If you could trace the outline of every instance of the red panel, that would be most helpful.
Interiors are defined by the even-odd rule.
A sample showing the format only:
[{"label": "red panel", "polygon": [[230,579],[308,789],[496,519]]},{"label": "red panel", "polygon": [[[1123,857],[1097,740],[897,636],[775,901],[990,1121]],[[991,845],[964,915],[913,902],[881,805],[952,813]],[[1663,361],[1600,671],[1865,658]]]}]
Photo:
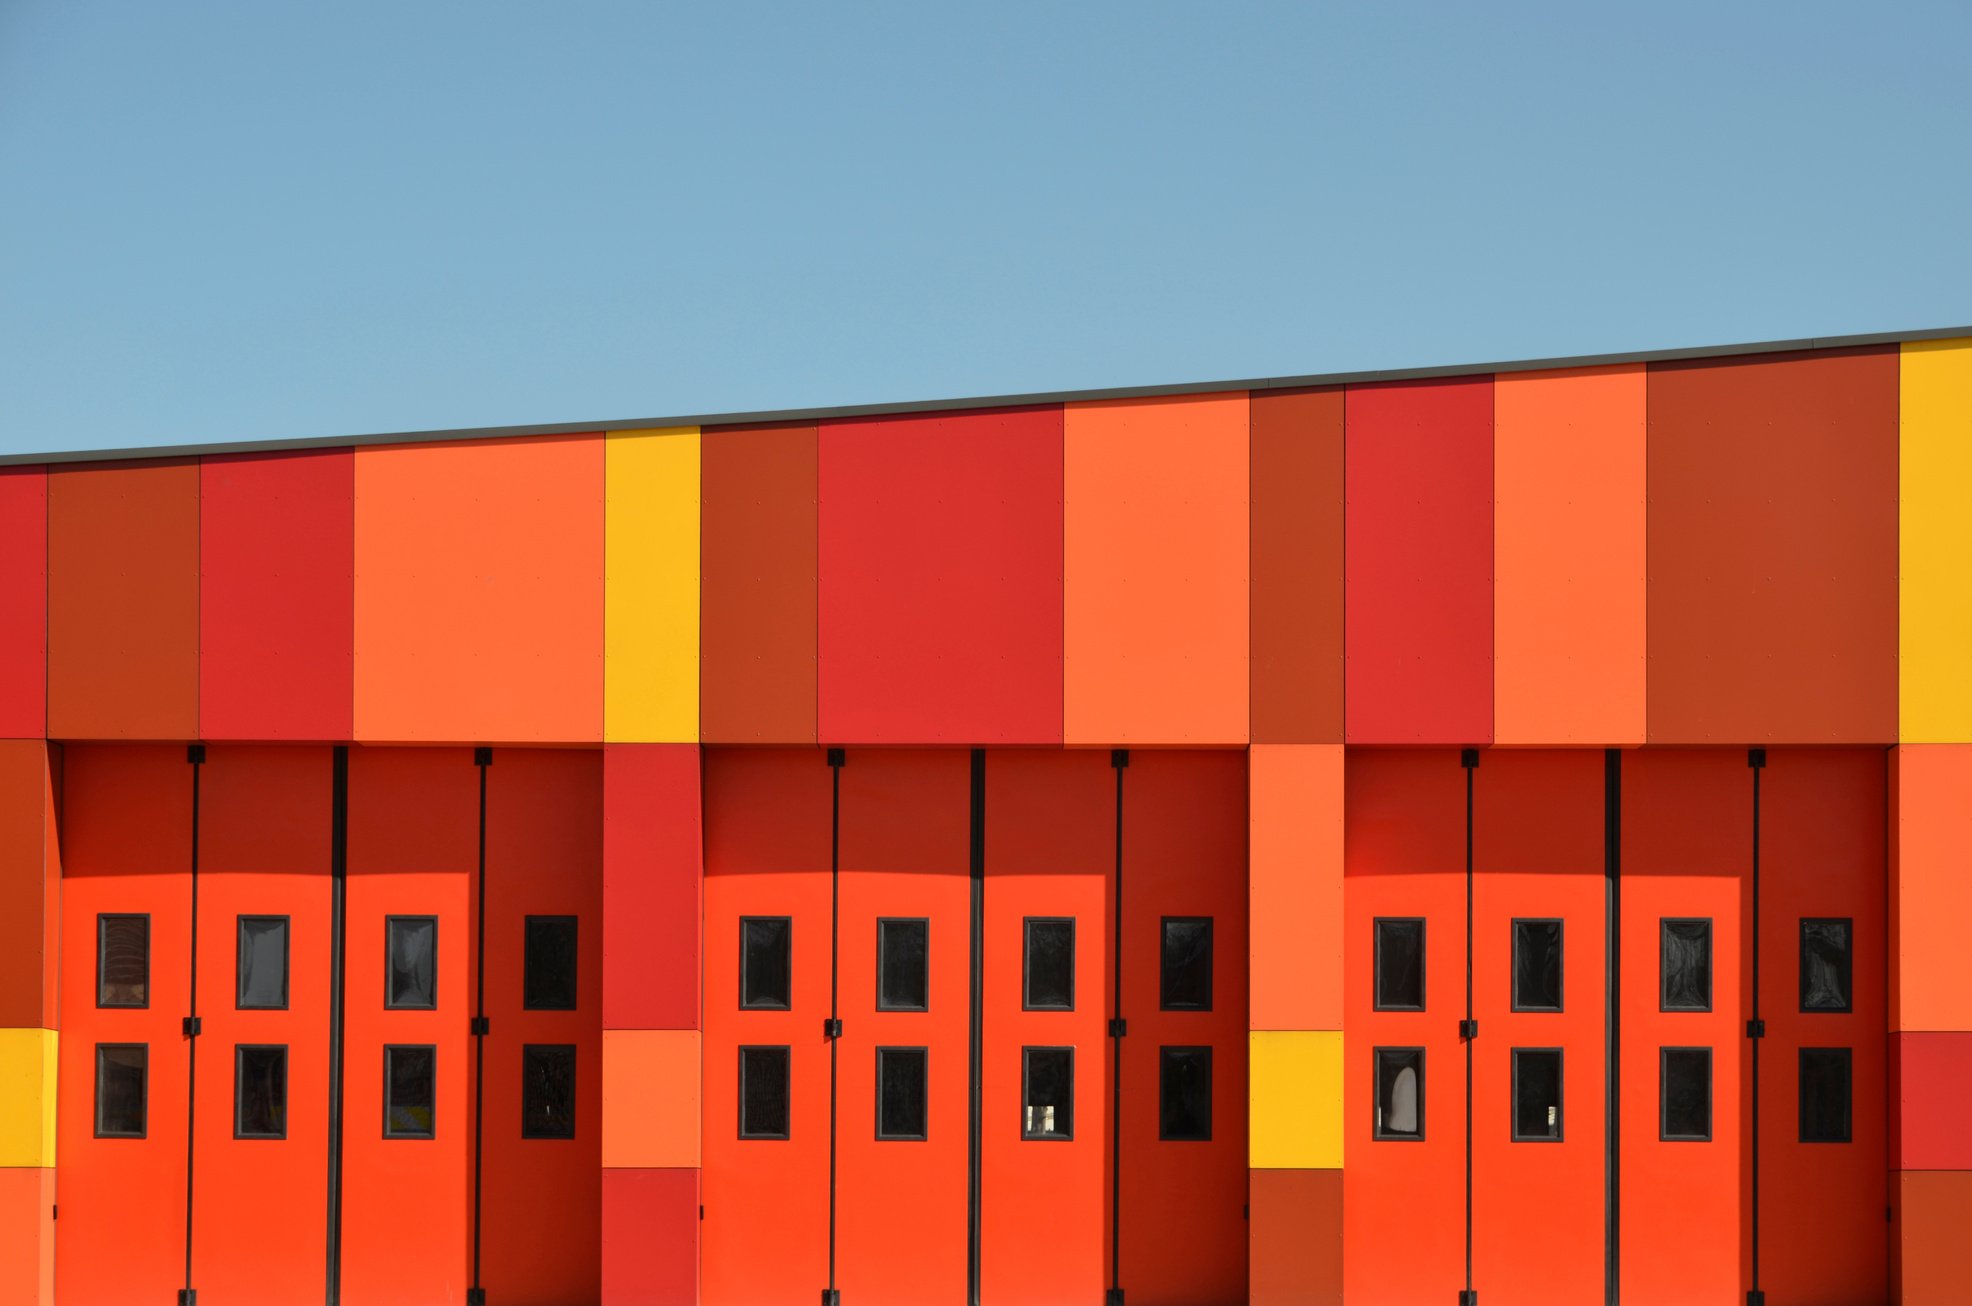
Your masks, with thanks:
[{"label": "red panel", "polygon": [[701,811],[699,749],[694,745],[611,744],[604,751],[603,886],[605,909],[602,917],[603,1027],[611,1029],[677,1029],[700,1028]]},{"label": "red panel", "polygon": [[1905,1170],[1972,1170],[1972,1122],[1964,1108],[1964,1086],[1972,1080],[1972,1032],[1910,1032],[1894,1034],[1896,1062],[1895,1071],[1901,1139],[1898,1167]]},{"label": "red panel", "polygon": [[1481,378],[1352,387],[1346,393],[1346,644],[1347,738],[1350,743],[1487,743],[1492,737],[1493,596],[1492,591],[1492,379]]},{"label": "red panel", "polygon": [[1341,1306],[1343,1300],[1342,1249],[1342,1170],[1253,1170],[1250,1175],[1251,1231],[1250,1306]]},{"label": "red panel", "polygon": [[1340,742],[1343,738],[1344,594],[1344,393],[1339,387],[1316,390],[1255,393],[1251,400],[1251,738],[1256,743]]},{"label": "red panel", "polygon": [[209,739],[346,740],[353,734],[354,458],[350,449],[323,452],[206,457],[201,467],[200,734]]},{"label": "red panel", "polygon": [[690,1169],[609,1169],[602,1171],[602,1298],[613,1306],[698,1306],[698,1233],[699,1171]]},{"label": "red panel", "polygon": [[0,468],[0,738],[37,738],[46,734],[47,561],[48,548],[47,477],[43,467]]},{"label": "red panel", "polygon": [[823,423],[820,432],[820,734],[828,742],[911,743],[1059,743],[1063,737],[1063,431],[1061,410],[1046,408]]}]

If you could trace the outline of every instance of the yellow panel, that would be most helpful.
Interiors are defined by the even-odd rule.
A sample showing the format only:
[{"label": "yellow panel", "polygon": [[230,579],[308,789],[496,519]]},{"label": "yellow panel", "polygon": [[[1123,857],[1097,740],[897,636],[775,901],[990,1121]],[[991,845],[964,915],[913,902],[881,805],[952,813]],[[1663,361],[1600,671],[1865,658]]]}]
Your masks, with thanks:
[{"label": "yellow panel", "polygon": [[697,742],[699,720],[700,434],[697,428],[609,432],[607,442],[604,738],[612,742]]},{"label": "yellow panel", "polygon": [[607,1168],[697,1168],[700,1163],[700,1033],[695,1030],[604,1030],[603,1035],[602,1112],[602,1167]]},{"label": "yellow panel", "polygon": [[56,1109],[57,1031],[42,1029],[0,1029],[0,1167],[46,1167],[55,1165],[55,1115]]},{"label": "yellow panel", "polygon": [[1338,1031],[1253,1031],[1250,1035],[1250,1167],[1256,1169],[1331,1169],[1343,1166],[1343,1034]]},{"label": "yellow panel", "polygon": [[1900,620],[1900,739],[1909,742],[1942,743],[1972,742],[1972,599],[1972,510],[1972,339],[1903,344],[1901,361]]}]

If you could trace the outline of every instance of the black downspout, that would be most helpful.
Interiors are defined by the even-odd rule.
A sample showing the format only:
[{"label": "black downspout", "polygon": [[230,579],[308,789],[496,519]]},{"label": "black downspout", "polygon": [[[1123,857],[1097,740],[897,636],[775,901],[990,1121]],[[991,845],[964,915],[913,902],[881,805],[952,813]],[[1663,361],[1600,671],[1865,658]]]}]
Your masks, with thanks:
[{"label": "black downspout", "polygon": [[348,783],[348,747],[339,745],[333,749],[332,786],[330,993],[328,1128],[327,1257],[325,1295],[326,1306],[338,1306],[340,1299],[340,1260],[342,1209],[345,1007]]},{"label": "black downspout", "polygon": [[202,1028],[199,1015],[197,978],[201,772],[206,760],[206,747],[202,744],[191,744],[187,750],[187,762],[192,767],[190,850],[190,970],[189,1013],[182,1020],[182,1034],[189,1044],[187,1117],[184,1282],[177,1298],[179,1306],[196,1306],[196,1293],[192,1281],[193,1259],[193,1239],[196,1076],[199,1036]]}]

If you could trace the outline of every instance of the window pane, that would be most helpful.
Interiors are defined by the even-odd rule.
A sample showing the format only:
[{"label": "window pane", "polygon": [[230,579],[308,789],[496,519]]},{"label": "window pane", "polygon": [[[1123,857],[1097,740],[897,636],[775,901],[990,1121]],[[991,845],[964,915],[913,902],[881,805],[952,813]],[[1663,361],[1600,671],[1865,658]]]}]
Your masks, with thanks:
[{"label": "window pane", "polygon": [[1160,1139],[1171,1141],[1210,1141],[1212,1134],[1211,1110],[1212,1098],[1212,1049],[1208,1047],[1165,1047],[1160,1049]]},{"label": "window pane", "polygon": [[1040,1140],[1067,1140],[1073,1137],[1073,1093],[1074,1081],[1073,1048],[1028,1047],[1022,1049],[1024,1105],[1022,1123],[1022,1138]]},{"label": "window pane", "polygon": [[791,917],[742,917],[741,922],[741,1008],[787,1010],[791,1003]]},{"label": "window pane", "polygon": [[1562,990],[1562,922],[1558,920],[1513,920],[1513,1009],[1517,1011],[1559,1011],[1563,1009]]},{"label": "window pane", "polygon": [[1560,1141],[1562,1137],[1562,1052],[1558,1049],[1517,1049],[1512,1049],[1513,1137],[1516,1141]]},{"label": "window pane", "polygon": [[1072,1010],[1074,1006],[1074,975],[1075,921],[1069,918],[1030,918],[1025,918],[1025,987],[1024,1008],[1032,1010]]},{"label": "window pane", "polygon": [[236,1007],[243,1009],[284,1009],[288,1007],[289,919],[284,916],[244,916],[237,917],[238,955],[236,986]]},{"label": "window pane", "polygon": [[524,1044],[522,1050],[522,1137],[528,1139],[573,1139],[575,1135],[574,1117],[575,1105],[576,1045]]},{"label": "window pane", "polygon": [[1373,1137],[1379,1140],[1419,1140],[1423,1138],[1424,1107],[1423,1048],[1379,1048],[1374,1050],[1376,1083],[1375,1115]]},{"label": "window pane", "polygon": [[286,1086],[287,1046],[237,1045],[236,1050],[236,1107],[235,1138],[279,1139],[286,1137]]},{"label": "window pane", "polygon": [[1377,1010],[1424,1010],[1424,962],[1425,922],[1421,919],[1376,919],[1374,936],[1375,1006]]},{"label": "window pane", "polygon": [[98,1007],[148,1007],[148,915],[121,915],[99,914]]},{"label": "window pane", "polygon": [[789,1048],[784,1046],[740,1048],[740,1112],[739,1135],[747,1139],[787,1139],[789,1135]]},{"label": "window pane", "polygon": [[876,1137],[885,1140],[921,1140],[927,1137],[927,1049],[880,1047],[876,1049],[878,1092]]},{"label": "window pane", "polygon": [[1852,995],[1852,921],[1847,918],[1812,918],[1801,921],[1800,958],[1800,1011],[1851,1011]]},{"label": "window pane", "polygon": [[1711,1138],[1711,1096],[1712,1062],[1710,1048],[1663,1048],[1660,1053],[1661,1139],[1667,1141],[1705,1141]]},{"label": "window pane", "polygon": [[433,1009],[436,1005],[436,940],[437,918],[428,916],[387,917],[387,964],[386,1007],[393,1008]]},{"label": "window pane", "polygon": [[1711,1005],[1712,921],[1708,919],[1663,918],[1660,922],[1660,1010],[1710,1011]]},{"label": "window pane", "polygon": [[577,954],[578,922],[575,916],[527,916],[524,923],[524,1008],[531,1010],[574,1010],[577,1005]]},{"label": "window pane", "polygon": [[1161,1009],[1211,1011],[1213,999],[1213,919],[1208,917],[1167,917],[1162,919]]},{"label": "window pane", "polygon": [[1852,1057],[1850,1048],[1801,1048],[1799,1052],[1799,1140],[1804,1143],[1847,1143],[1851,1141]]},{"label": "window pane", "polygon": [[386,1084],[384,1137],[389,1138],[428,1139],[435,1137],[435,1046],[385,1046],[385,1076]]},{"label": "window pane", "polygon": [[878,924],[878,1009],[924,1011],[928,1009],[928,921],[921,919],[879,919]]},{"label": "window pane", "polygon": [[96,1136],[106,1138],[143,1138],[146,1132],[146,1103],[148,1048],[147,1044],[98,1044],[96,1063]]}]

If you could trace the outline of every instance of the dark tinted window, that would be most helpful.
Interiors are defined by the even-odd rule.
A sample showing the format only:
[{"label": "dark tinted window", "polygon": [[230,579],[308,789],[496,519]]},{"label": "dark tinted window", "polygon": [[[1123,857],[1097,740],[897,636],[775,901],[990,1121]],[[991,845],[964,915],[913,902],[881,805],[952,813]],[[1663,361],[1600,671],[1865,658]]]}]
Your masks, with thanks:
[{"label": "dark tinted window", "polygon": [[236,1007],[243,1009],[284,1009],[288,1007],[289,953],[289,918],[285,916],[242,916],[237,917],[237,940]]},{"label": "dark tinted window", "polygon": [[1074,1006],[1075,921],[1069,918],[1030,918],[1025,919],[1025,965],[1024,1008],[1031,1010],[1072,1010]]},{"label": "dark tinted window", "polygon": [[1074,1079],[1073,1049],[1064,1047],[1027,1047],[1022,1049],[1023,1067],[1023,1105],[1022,1134],[1024,1138],[1042,1140],[1073,1139]]},{"label": "dark tinted window", "polygon": [[742,917],[741,922],[741,975],[740,1004],[743,1009],[788,1010],[791,1005],[791,944],[792,922],[789,917]]},{"label": "dark tinted window", "polygon": [[1517,1011],[1559,1011],[1563,1009],[1562,986],[1562,960],[1563,922],[1553,919],[1517,919],[1512,922],[1513,1009]]},{"label": "dark tinted window", "polygon": [[528,1139],[573,1139],[575,1135],[576,1046],[568,1044],[525,1044],[522,1048],[522,1137]]},{"label": "dark tinted window", "polygon": [[1162,1047],[1160,1051],[1160,1139],[1170,1141],[1209,1141],[1212,1135],[1212,1049],[1208,1047]]},{"label": "dark tinted window", "polygon": [[1847,918],[1809,918],[1801,921],[1800,954],[1800,1011],[1848,1012],[1852,1006],[1852,921]]},{"label": "dark tinted window", "polygon": [[286,1095],[287,1046],[236,1045],[236,1104],[235,1137],[242,1139],[278,1139],[287,1137]]},{"label": "dark tinted window", "polygon": [[96,1051],[96,1136],[104,1138],[143,1138],[146,1132],[148,1046],[144,1044],[98,1044]]},{"label": "dark tinted window", "polygon": [[928,921],[923,919],[878,919],[878,1009],[883,1010],[924,1011],[928,1009]]},{"label": "dark tinted window", "polygon": [[1425,921],[1417,918],[1379,919],[1374,924],[1375,1009],[1380,1010],[1424,1010]]},{"label": "dark tinted window", "polygon": [[1799,1050],[1799,1140],[1804,1143],[1849,1143],[1852,1137],[1852,1054],[1849,1048],[1803,1048]]},{"label": "dark tinted window", "polygon": [[927,1138],[927,1050],[923,1048],[878,1047],[876,1051],[878,1091],[876,1137],[882,1140],[921,1140]]},{"label": "dark tinted window", "polygon": [[397,1045],[384,1048],[385,1102],[384,1137],[389,1138],[430,1139],[435,1136],[435,1047],[428,1045]]},{"label": "dark tinted window", "polygon": [[386,1006],[392,1008],[431,1009],[436,1007],[436,942],[437,918],[428,916],[393,916],[386,918],[387,934],[386,962],[387,966]]},{"label": "dark tinted window", "polygon": [[1660,1009],[1666,1011],[1709,1011],[1711,1007],[1712,925],[1711,919],[1663,918],[1660,922]]},{"label": "dark tinted window", "polygon": [[1666,1141],[1703,1141],[1711,1138],[1712,1055],[1710,1048],[1663,1048],[1660,1053],[1660,1138]]},{"label": "dark tinted window", "polygon": [[1375,1086],[1373,1137],[1380,1140],[1421,1140],[1424,1136],[1424,1049],[1412,1048],[1374,1048]]},{"label": "dark tinted window", "polygon": [[1536,1049],[1512,1048],[1513,1138],[1517,1141],[1560,1141],[1562,1137],[1562,1052],[1558,1049]]},{"label": "dark tinted window", "polygon": [[789,1084],[790,1050],[787,1046],[748,1046],[740,1048],[739,1085],[739,1137],[746,1139],[787,1139],[789,1135]]},{"label": "dark tinted window", "polygon": [[1208,917],[1164,917],[1162,921],[1160,1007],[1165,1010],[1211,1011],[1213,1000],[1213,919]]},{"label": "dark tinted window", "polygon": [[98,916],[98,989],[97,1002],[99,1007],[148,1007],[149,916],[139,914],[104,914]]},{"label": "dark tinted window", "polygon": [[524,924],[524,1008],[531,1010],[574,1010],[577,1005],[577,966],[578,920],[573,916],[526,916]]}]

